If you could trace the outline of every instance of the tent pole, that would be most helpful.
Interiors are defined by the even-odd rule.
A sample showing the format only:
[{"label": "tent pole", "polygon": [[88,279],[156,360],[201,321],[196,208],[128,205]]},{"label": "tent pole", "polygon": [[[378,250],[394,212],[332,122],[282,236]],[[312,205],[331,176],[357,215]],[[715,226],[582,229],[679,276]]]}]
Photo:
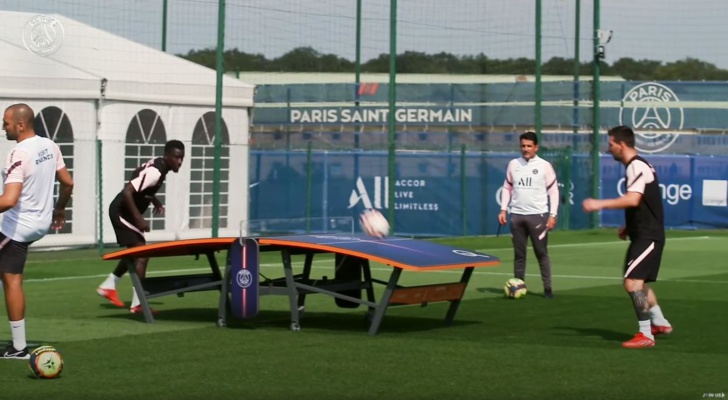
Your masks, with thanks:
[{"label": "tent pole", "polygon": [[225,9],[225,0],[218,0],[217,43],[216,66],[216,88],[215,111],[214,159],[213,182],[212,205],[212,238],[218,237],[220,213],[220,180],[221,176],[222,114],[223,73],[224,66],[223,62],[224,50]]}]

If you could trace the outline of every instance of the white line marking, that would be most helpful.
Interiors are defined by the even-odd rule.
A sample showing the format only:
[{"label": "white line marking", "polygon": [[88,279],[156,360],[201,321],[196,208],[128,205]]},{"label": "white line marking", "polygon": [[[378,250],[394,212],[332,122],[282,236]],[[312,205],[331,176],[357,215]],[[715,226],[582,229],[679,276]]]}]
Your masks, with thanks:
[{"label": "white line marking", "polygon": [[[626,245],[630,242],[626,241],[606,241],[602,242],[578,243],[564,244],[548,245],[548,248],[561,248],[578,247],[599,246],[603,245],[624,244]],[[693,240],[719,239],[713,237],[707,236],[700,236],[696,237],[690,237],[672,238],[667,240],[668,245],[672,241]],[[502,248],[478,249],[474,251],[482,252],[502,250],[512,250],[512,247],[504,247]]]},{"label": "white line marking", "polygon": [[[24,280],[25,283],[36,283],[75,280],[98,278],[105,278],[109,274],[98,274],[94,275],[74,276],[63,277],[29,279]],[[551,275],[556,278],[594,280],[622,280],[623,278],[619,276],[600,276],[578,275],[558,275]],[[210,268],[187,268],[183,269],[179,269],[160,271],[148,271],[146,275],[166,275],[176,273],[189,273],[210,271]],[[697,283],[722,284],[728,284],[728,281],[714,280],[706,280],[684,279],[676,278],[674,279],[660,279],[659,282],[674,282]],[[474,270],[473,275],[513,276],[511,272],[496,272],[480,271]],[[435,271],[428,271],[428,273],[462,274],[462,270],[437,270]],[[281,264],[275,263],[263,263],[260,267],[269,267],[282,268]],[[391,272],[392,268],[380,268],[372,267],[371,271]],[[330,264],[325,266],[313,266],[314,269],[332,269]],[[317,264],[329,263],[333,260],[317,260],[312,263]],[[540,274],[526,274],[526,276],[533,277],[540,277]]]}]

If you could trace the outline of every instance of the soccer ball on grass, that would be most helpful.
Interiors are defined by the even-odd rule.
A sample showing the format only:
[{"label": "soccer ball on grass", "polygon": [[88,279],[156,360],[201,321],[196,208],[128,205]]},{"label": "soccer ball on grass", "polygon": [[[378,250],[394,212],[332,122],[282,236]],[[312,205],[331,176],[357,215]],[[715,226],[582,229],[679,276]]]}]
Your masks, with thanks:
[{"label": "soccer ball on grass", "polygon": [[41,379],[51,379],[59,377],[63,369],[64,362],[61,355],[53,346],[43,346],[36,348],[30,353],[29,368],[35,377]]},{"label": "soccer ball on grass", "polygon": [[519,299],[525,297],[527,293],[527,288],[525,282],[522,280],[517,278],[513,278],[508,280],[505,284],[504,289],[505,296],[509,298],[515,299]]}]

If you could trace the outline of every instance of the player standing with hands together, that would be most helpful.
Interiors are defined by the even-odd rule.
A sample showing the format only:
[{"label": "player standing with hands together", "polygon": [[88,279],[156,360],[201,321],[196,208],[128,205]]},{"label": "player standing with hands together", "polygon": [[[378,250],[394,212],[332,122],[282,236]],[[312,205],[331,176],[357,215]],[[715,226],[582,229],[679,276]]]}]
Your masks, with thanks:
[{"label": "player standing with hands together", "polygon": [[559,201],[559,195],[556,174],[551,164],[537,155],[539,149],[537,135],[530,131],[520,135],[520,146],[522,157],[511,160],[508,165],[505,180],[501,194],[501,210],[498,216],[499,223],[504,226],[507,222],[507,211],[510,207],[512,240],[514,249],[514,277],[525,281],[527,241],[529,237],[539,264],[544,290],[544,298],[553,298],[551,274],[551,265],[547,245],[549,231],[555,228]]},{"label": "player standing with hands together", "polygon": [[583,209],[587,212],[599,211],[603,209],[624,209],[626,222],[617,232],[621,240],[631,239],[625,260],[623,281],[624,287],[630,296],[638,319],[639,331],[632,339],[623,343],[624,348],[638,348],[651,347],[655,345],[654,335],[672,333],[672,327],[663,315],[653,290],[647,283],[657,281],[665,239],[664,214],[661,193],[656,171],[635,149],[635,136],[633,130],[626,126],[618,126],[608,130],[609,142],[609,151],[615,160],[620,162],[626,166],[626,194],[618,198],[601,200],[588,198],[583,203]]}]

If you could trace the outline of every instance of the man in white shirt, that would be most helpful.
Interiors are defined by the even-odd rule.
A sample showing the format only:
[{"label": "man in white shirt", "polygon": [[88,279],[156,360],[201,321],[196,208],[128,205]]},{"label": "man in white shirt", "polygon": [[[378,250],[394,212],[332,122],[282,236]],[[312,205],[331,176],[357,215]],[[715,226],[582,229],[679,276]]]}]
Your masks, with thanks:
[{"label": "man in white shirt", "polygon": [[[17,145],[9,154],[2,174],[4,186],[3,192],[0,196],[0,212],[4,213],[0,235],[0,274],[4,289],[6,309],[11,328],[12,342],[0,354],[0,358],[11,359],[30,359],[25,336],[25,299],[22,287],[23,274],[29,245],[46,235],[50,228],[58,230],[65,224],[65,207],[72,194],[73,180],[64,163],[60,149],[52,140],[36,135],[34,131],[34,112],[27,104],[15,104],[5,110],[3,124],[7,139],[16,141]],[[54,209],[53,198],[54,185],[56,178],[60,181],[59,195]]]},{"label": "man in white shirt", "polygon": [[559,195],[556,174],[551,164],[538,156],[538,139],[536,133],[528,131],[520,136],[520,145],[522,156],[510,161],[507,168],[506,177],[501,194],[501,210],[498,216],[499,223],[504,226],[507,222],[507,211],[510,207],[511,221],[511,232],[514,249],[514,277],[525,281],[527,240],[530,237],[539,265],[544,288],[544,297],[553,298],[550,260],[547,247],[548,231],[555,227],[559,202]]}]

